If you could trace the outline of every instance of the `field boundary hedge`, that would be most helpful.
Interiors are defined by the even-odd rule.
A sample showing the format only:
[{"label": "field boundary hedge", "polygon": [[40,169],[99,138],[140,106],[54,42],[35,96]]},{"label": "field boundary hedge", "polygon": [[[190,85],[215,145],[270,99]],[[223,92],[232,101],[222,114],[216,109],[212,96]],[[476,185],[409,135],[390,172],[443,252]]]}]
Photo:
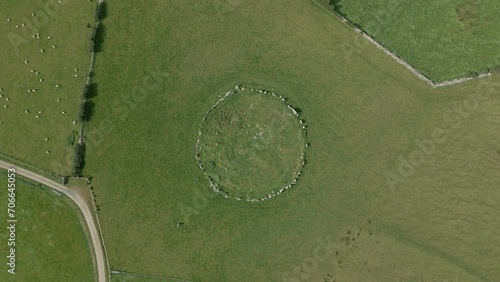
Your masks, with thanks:
[{"label": "field boundary hedge", "polygon": [[96,5],[94,19],[95,22],[90,35],[90,61],[89,68],[83,89],[81,95],[81,100],[78,111],[78,118],[82,125],[80,129],[78,142],[75,148],[73,167],[73,176],[80,177],[82,173],[85,162],[85,145],[84,138],[85,124],[90,118],[92,113],[89,107],[93,102],[90,101],[92,97],[96,96],[96,86],[93,81],[96,59],[96,55],[100,50],[103,38],[103,26],[102,22],[107,15],[107,3],[103,0],[99,0]]}]

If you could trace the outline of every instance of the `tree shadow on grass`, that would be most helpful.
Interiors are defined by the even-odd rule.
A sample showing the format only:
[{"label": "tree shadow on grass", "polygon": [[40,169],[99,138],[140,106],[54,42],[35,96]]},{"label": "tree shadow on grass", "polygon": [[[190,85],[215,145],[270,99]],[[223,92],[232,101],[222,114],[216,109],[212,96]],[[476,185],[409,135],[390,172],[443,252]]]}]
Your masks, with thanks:
[{"label": "tree shadow on grass", "polygon": [[87,97],[88,99],[96,97],[98,94],[98,87],[97,83],[91,83],[91,85],[89,87],[89,92]]},{"label": "tree shadow on grass", "polygon": [[95,103],[92,101],[86,101],[84,106],[85,108],[85,112],[84,121],[87,122],[91,119],[94,113],[95,109]]},{"label": "tree shadow on grass", "polygon": [[94,52],[99,53],[97,52],[102,52],[104,49],[104,44],[106,35],[106,31],[107,32],[105,27],[101,22],[96,29],[96,36],[94,48]]}]

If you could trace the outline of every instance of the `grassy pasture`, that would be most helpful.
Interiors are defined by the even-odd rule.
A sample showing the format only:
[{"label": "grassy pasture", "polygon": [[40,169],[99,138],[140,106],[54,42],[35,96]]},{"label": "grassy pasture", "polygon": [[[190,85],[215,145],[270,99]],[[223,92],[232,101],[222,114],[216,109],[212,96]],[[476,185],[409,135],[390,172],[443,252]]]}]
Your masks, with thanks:
[{"label": "grassy pasture", "polygon": [[[336,281],[452,281],[457,277],[466,281],[493,280],[500,275],[497,265],[500,251],[492,242],[500,241],[498,206],[500,119],[499,76],[433,90],[372,45],[358,45],[359,37],[324,10],[309,1],[259,1],[228,2],[223,5],[199,1],[108,2],[108,17],[105,21],[107,36],[96,70],[99,94],[95,99],[95,115],[89,124],[86,174],[91,175],[101,210],[102,227],[112,269],[199,281],[281,281],[293,278]],[[199,123],[218,96],[242,81],[269,86],[288,97],[290,104],[299,106],[309,127],[308,138],[311,144],[303,176],[296,188],[274,199],[260,203],[229,201],[211,191],[193,157]],[[446,129],[446,138],[407,176],[401,176],[391,190],[385,176],[386,172],[397,173],[400,156],[406,159],[419,147],[415,141],[431,138],[434,128]],[[470,95],[488,93],[488,97],[464,113],[458,108]]]},{"label": "grassy pasture", "polygon": [[[63,175],[70,174],[73,151],[70,141],[75,139],[74,132],[79,130],[80,124],[73,125],[73,121],[77,119],[77,108],[90,58],[88,38],[89,30],[86,25],[93,22],[95,2],[68,0],[59,5],[57,1],[43,1],[43,3],[57,3],[56,8],[49,6],[49,10],[44,9],[45,5],[39,5],[39,1],[17,1],[3,0],[0,12],[0,66],[0,86],[3,90],[0,94],[0,152],[9,156],[51,172]],[[40,33],[40,38],[32,38],[36,33]],[[33,88],[36,92],[29,93]]]},{"label": "grassy pasture", "polygon": [[175,281],[180,282],[184,282],[181,280],[179,280],[175,278],[171,278],[158,276],[153,276],[145,274],[121,273],[114,273],[116,274],[111,274],[111,282],[173,282]]},{"label": "grassy pasture", "polygon": [[277,97],[249,90],[247,86],[244,90],[239,90],[230,96],[226,97],[213,109],[208,113],[200,128],[200,141],[196,147],[203,170],[211,180],[209,181],[216,183],[223,194],[228,197],[246,200],[252,199],[257,200],[277,195],[280,189],[290,186],[293,180],[297,178],[303,163],[305,144],[305,134],[299,119],[286,104]]},{"label": "grassy pasture", "polygon": [[[74,207],[63,198],[45,189],[34,187],[18,178],[16,184],[16,212],[17,216],[16,231],[16,275],[7,272],[7,265],[3,263],[0,273],[0,281],[93,281],[94,277],[91,258],[85,235]],[[0,202],[7,207],[7,179],[5,171],[0,171],[0,181],[2,189],[0,195]],[[2,228],[0,232],[0,239],[2,243],[2,262],[5,262],[8,254],[6,250],[8,234],[6,228]],[[0,214],[0,219],[6,226],[7,213],[6,209]]]},{"label": "grassy pasture", "polygon": [[433,81],[438,82],[468,76],[472,72],[485,72],[486,69],[500,66],[500,53],[498,49],[500,42],[500,19],[497,15],[500,1],[496,0],[488,1],[476,0],[412,1],[378,0],[379,1],[341,0],[338,4],[342,13],[353,22],[359,24],[361,28],[380,42],[390,50],[414,66]]}]

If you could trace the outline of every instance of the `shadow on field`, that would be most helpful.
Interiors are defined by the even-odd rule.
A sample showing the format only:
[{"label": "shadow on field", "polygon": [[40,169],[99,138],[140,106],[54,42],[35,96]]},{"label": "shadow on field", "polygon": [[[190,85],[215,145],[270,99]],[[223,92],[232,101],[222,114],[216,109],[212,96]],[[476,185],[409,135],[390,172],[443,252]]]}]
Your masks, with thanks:
[{"label": "shadow on field", "polygon": [[91,119],[94,113],[95,107],[95,103],[92,101],[86,101],[84,106],[85,108],[85,112],[84,121],[87,122]]},{"label": "shadow on field", "polygon": [[90,87],[89,85],[89,90],[87,98],[89,98],[87,99],[93,98],[98,96],[98,87],[97,83],[91,83]]},{"label": "shadow on field", "polygon": [[346,17],[346,15],[345,13],[341,11],[343,7],[342,3],[341,5],[341,0],[329,0],[329,5],[331,5],[336,12],[345,17]]},{"label": "shadow on field", "polygon": [[106,27],[101,23],[100,22],[98,29],[97,29],[95,46],[94,48],[94,52],[99,53],[97,52],[102,52],[104,49],[104,43],[106,35]]},{"label": "shadow on field", "polygon": [[86,147],[84,143],[80,143],[80,142],[76,144],[75,148],[73,164],[73,176],[77,177],[81,177],[81,173],[83,169],[85,166],[85,159]]}]

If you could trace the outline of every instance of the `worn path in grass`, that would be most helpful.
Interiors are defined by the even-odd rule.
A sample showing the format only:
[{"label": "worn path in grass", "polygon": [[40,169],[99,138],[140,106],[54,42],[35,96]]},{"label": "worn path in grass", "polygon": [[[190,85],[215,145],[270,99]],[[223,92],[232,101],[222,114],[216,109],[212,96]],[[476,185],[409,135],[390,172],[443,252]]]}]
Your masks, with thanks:
[{"label": "worn path in grass", "polygon": [[85,197],[76,191],[55,182],[40,175],[0,160],[0,168],[5,169],[15,168],[17,174],[25,177],[54,189],[70,198],[78,207],[85,220],[85,224],[90,235],[92,243],[93,253],[94,261],[95,259],[96,269],[97,281],[109,281],[107,261],[103,247],[97,221],[93,213],[93,207],[86,201]]}]

